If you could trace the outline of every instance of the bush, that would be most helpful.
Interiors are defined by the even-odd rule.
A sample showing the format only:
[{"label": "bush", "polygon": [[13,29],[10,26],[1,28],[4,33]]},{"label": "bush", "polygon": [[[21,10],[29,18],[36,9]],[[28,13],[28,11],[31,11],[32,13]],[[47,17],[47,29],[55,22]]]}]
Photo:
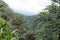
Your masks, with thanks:
[{"label": "bush", "polygon": [[0,40],[14,40],[12,39],[17,40],[16,37],[13,36],[9,29],[8,24],[7,26],[7,21],[3,20],[5,19],[0,18]]}]

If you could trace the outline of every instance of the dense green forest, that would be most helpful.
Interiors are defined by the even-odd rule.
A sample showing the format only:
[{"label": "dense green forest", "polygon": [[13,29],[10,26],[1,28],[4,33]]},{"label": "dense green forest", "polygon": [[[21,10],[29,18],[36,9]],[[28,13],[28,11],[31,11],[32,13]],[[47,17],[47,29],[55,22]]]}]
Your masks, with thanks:
[{"label": "dense green forest", "polygon": [[51,4],[47,6],[44,10],[45,11],[40,12],[38,15],[30,16],[24,16],[20,14],[15,12],[11,9],[9,7],[5,2],[0,0],[0,40],[60,40],[60,0],[51,0]]}]

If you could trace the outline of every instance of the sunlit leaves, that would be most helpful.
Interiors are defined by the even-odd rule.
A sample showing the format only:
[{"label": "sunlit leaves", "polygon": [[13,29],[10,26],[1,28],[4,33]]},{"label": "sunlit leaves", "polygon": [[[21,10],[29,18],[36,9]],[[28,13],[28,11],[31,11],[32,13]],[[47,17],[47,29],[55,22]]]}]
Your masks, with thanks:
[{"label": "sunlit leaves", "polygon": [[7,25],[7,21],[3,20],[5,19],[0,18],[0,40],[11,40],[13,37],[12,33],[10,31],[8,26]]},{"label": "sunlit leaves", "polygon": [[5,26],[7,22],[1,18],[0,19],[0,27],[4,26],[4,24]]}]

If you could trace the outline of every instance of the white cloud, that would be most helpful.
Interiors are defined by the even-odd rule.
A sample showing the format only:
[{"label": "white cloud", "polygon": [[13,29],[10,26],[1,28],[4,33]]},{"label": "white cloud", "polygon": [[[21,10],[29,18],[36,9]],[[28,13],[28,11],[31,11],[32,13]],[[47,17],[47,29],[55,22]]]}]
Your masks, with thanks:
[{"label": "white cloud", "polygon": [[50,4],[50,0],[4,0],[10,7],[15,9],[18,10],[22,10],[30,12],[34,12],[37,13],[37,12],[42,10],[43,9],[48,5]]}]

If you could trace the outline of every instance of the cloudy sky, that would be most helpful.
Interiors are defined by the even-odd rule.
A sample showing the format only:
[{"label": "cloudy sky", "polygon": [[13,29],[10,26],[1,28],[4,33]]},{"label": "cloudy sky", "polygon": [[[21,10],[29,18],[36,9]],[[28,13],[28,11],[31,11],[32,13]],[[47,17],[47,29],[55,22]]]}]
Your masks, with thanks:
[{"label": "cloudy sky", "polygon": [[50,4],[50,0],[4,0],[9,6],[11,8],[15,11],[19,12],[25,15],[36,15],[39,11],[43,11],[41,10],[43,9],[48,5]]}]

